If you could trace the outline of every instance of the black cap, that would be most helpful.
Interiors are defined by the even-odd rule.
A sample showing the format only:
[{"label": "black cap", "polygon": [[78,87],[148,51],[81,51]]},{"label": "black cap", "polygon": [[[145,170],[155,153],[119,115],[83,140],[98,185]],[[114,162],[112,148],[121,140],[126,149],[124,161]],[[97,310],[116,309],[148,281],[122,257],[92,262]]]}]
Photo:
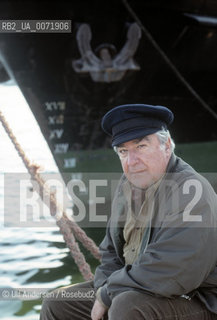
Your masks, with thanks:
[{"label": "black cap", "polygon": [[167,129],[168,125],[172,123],[174,116],[171,110],[163,106],[156,106],[144,104],[128,104],[115,107],[106,113],[102,119],[101,125],[103,130],[112,137],[112,146],[116,146],[122,143],[135,139],[140,138],[147,135],[155,133],[163,128]]}]

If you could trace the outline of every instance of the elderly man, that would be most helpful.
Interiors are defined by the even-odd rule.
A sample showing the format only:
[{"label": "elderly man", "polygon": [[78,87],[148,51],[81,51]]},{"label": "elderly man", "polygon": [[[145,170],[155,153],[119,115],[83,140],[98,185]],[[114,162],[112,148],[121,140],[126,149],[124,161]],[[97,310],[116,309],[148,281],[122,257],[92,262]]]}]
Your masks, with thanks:
[{"label": "elderly man", "polygon": [[217,238],[217,202],[216,195],[210,184],[190,166],[174,154],[174,145],[167,128],[173,122],[173,114],[167,107],[138,104],[118,106],[110,110],[102,119],[102,127],[105,132],[112,136],[112,145],[119,156],[124,173],[119,183],[113,201],[111,218],[108,224],[105,238],[100,246],[102,261],[96,270],[94,284],[90,282],[64,288],[69,291],[78,288],[93,288],[97,289],[95,300],[81,301],[76,300],[66,301],[44,301],[40,319],[89,319],[96,320],[108,318],[112,320],[141,319],[153,320],[162,319],[183,319],[188,320],[217,319],[217,252],[216,248]]}]

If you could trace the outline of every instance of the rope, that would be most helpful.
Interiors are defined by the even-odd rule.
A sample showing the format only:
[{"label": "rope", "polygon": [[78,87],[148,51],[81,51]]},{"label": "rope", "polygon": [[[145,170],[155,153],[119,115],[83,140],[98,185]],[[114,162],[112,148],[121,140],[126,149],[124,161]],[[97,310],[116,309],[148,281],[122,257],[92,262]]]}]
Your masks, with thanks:
[{"label": "rope", "polygon": [[145,27],[140,20],[135,12],[128,3],[127,0],[121,0],[128,11],[138,24],[154,47],[159,53],[169,67],[170,67],[177,77],[184,85],[188,90],[204,108],[217,120],[217,113],[215,113],[212,109],[199,95],[188,82],[183,76],[173,63],[171,61],[165,53],[154,39],[150,33]]},{"label": "rope", "polygon": [[39,186],[39,194],[45,203],[49,206],[51,215],[54,216],[58,213],[61,213],[61,218],[55,222],[59,227],[60,231],[63,235],[65,241],[70,250],[72,256],[80,271],[82,275],[85,280],[92,280],[93,276],[89,264],[87,263],[83,254],[80,250],[78,244],[75,239],[74,235],[93,255],[96,259],[100,260],[100,256],[99,251],[96,245],[92,239],[88,238],[84,231],[76,224],[74,220],[69,219],[64,211],[56,201],[55,193],[50,192],[49,188],[45,185],[45,181],[43,179],[40,175],[38,171],[40,167],[36,164],[30,162],[17,140],[9,126],[1,111],[0,112],[0,120],[4,128],[11,140],[28,171],[33,181],[35,180]]}]

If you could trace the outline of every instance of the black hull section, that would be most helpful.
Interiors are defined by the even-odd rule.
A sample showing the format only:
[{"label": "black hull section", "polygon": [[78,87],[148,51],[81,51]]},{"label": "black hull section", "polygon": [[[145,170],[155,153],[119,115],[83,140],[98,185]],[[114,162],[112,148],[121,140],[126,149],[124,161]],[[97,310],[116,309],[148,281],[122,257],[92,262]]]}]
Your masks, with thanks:
[{"label": "black hull section", "polygon": [[[73,171],[77,172],[93,170],[103,171],[107,162],[109,171],[119,168],[118,162],[112,167],[108,165],[113,161],[113,154],[100,151],[110,147],[110,140],[101,130],[100,121],[103,114],[114,106],[127,103],[141,103],[165,105],[175,113],[175,120],[170,129],[176,143],[186,143],[212,141],[217,141],[216,119],[217,101],[216,87],[217,79],[217,31],[215,21],[217,14],[217,6],[208,1],[202,6],[196,1],[174,1],[173,6],[170,1],[129,1],[133,12],[121,1],[61,1],[49,3],[47,10],[44,4],[31,3],[31,5],[13,2],[7,5],[0,4],[1,10],[1,19],[56,19],[72,20],[72,33],[0,34],[0,46],[2,63],[10,76],[16,80],[37,120],[61,171]],[[76,37],[82,24],[88,24],[92,32],[91,46],[92,52],[100,60],[105,52],[104,60],[108,62],[118,56],[127,41],[127,34],[131,25],[137,21],[136,16],[140,20],[141,36],[131,62],[138,67],[126,69],[121,79],[114,78],[120,74],[121,63],[116,70],[108,67],[102,77],[95,71],[96,78],[104,78],[104,82],[94,80],[90,72],[77,72],[73,66],[76,61],[80,61],[81,55]],[[105,160],[102,166],[97,168],[90,163],[99,160]],[[196,18],[202,14],[207,18],[202,23]],[[152,41],[146,31],[150,32],[158,47]],[[159,48],[166,54],[166,61]],[[208,19],[212,14],[213,20]]]}]

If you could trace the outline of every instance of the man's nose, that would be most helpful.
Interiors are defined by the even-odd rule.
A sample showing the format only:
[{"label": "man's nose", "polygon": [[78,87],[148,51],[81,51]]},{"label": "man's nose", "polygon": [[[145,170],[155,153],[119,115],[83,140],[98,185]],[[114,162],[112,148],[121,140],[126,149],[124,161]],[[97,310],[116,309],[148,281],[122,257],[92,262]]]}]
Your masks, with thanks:
[{"label": "man's nose", "polygon": [[129,166],[133,166],[133,165],[137,164],[138,160],[138,157],[135,151],[134,150],[130,150],[129,152],[128,150],[128,157],[127,161],[128,159],[128,164]]}]

